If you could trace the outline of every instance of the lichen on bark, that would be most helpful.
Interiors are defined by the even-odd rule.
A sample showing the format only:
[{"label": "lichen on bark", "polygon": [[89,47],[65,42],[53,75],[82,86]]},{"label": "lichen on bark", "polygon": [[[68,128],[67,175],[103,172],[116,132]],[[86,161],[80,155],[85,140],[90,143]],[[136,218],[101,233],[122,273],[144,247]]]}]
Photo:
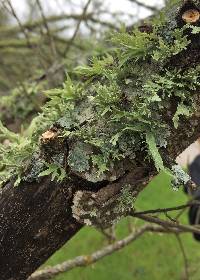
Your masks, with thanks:
[{"label": "lichen on bark", "polygon": [[[138,166],[146,166],[153,161],[154,165],[153,170],[169,170],[173,165],[173,159],[169,152],[169,144],[174,134],[180,127],[181,122],[187,121],[199,112],[200,58],[199,50],[200,32],[200,26],[199,19],[189,23],[184,20],[187,10],[194,9],[199,10],[199,4],[195,1],[185,1],[178,9],[173,8],[167,12],[165,18],[153,20],[150,32],[141,32],[140,28],[134,28],[130,34],[124,30],[111,34],[112,48],[108,50],[106,55],[96,58],[92,58],[89,65],[77,67],[73,72],[78,78],[73,81],[68,77],[63,88],[53,89],[46,93],[50,100],[43,108],[42,114],[35,118],[26,133],[18,139],[11,134],[9,146],[1,145],[1,169],[0,176],[2,183],[9,179],[13,175],[18,175],[18,183],[26,178],[23,173],[36,150],[43,163],[42,167],[38,176],[48,175],[52,172],[53,178],[69,179],[75,175],[89,182],[94,183],[105,181],[114,182],[126,174],[127,170],[133,169]],[[55,136],[44,144],[46,128],[55,133]],[[10,133],[2,127],[2,138]],[[48,171],[44,170],[44,165],[48,165]],[[181,178],[176,178],[178,182],[182,183]],[[66,178],[63,174],[63,168],[66,173]],[[176,177],[174,172],[170,175]],[[60,172],[57,177],[56,172]]]}]

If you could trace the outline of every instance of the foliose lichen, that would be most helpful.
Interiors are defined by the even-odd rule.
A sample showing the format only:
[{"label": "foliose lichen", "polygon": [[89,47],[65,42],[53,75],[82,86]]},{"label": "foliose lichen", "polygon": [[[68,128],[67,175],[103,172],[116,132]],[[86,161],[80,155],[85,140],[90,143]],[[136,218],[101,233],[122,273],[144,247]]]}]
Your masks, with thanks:
[{"label": "foliose lichen", "polygon": [[[195,54],[199,47],[195,45],[195,40],[199,40],[200,34],[200,27],[189,24],[179,25],[176,15],[170,18],[171,25],[166,18],[154,21],[151,33],[140,32],[136,27],[131,34],[123,30],[110,35],[114,48],[108,50],[107,54],[100,57],[91,59],[90,65],[77,67],[74,72],[78,76],[74,82],[68,77],[62,89],[54,89],[46,93],[50,99],[44,107],[42,114],[35,118],[27,132],[23,135],[12,136],[8,146],[1,145],[0,181],[3,182],[8,179],[11,174],[19,174],[25,165],[39,145],[38,139],[42,131],[56,124],[61,131],[59,136],[73,144],[65,163],[74,172],[89,172],[95,170],[95,180],[99,180],[113,168],[117,162],[128,159],[133,162],[137,159],[138,153],[142,154],[145,160],[153,160],[158,171],[165,170],[165,164],[158,149],[166,147],[171,130],[180,126],[180,120],[189,118],[197,110],[195,100],[200,84],[200,68],[197,61],[188,66],[187,59],[184,55],[191,46]],[[2,137],[7,139],[10,133],[1,126]],[[91,146],[90,152],[86,152],[84,145]],[[57,164],[52,158],[50,164]],[[178,62],[171,65],[172,61]],[[174,172],[179,176],[179,172]]]}]

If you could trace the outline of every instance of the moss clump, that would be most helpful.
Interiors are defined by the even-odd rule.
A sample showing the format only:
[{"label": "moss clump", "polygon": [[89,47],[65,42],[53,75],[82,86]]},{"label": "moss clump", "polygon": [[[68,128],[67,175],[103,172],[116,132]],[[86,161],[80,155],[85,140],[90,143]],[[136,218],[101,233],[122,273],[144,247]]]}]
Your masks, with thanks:
[{"label": "moss clump", "polygon": [[[159,152],[159,148],[166,147],[168,138],[171,130],[178,127],[180,116],[187,118],[195,111],[195,98],[200,82],[200,68],[195,64],[188,66],[183,59],[181,67],[171,67],[170,63],[173,59],[177,59],[194,44],[194,40],[199,40],[199,27],[187,24],[179,27],[174,17],[172,26],[165,20],[154,23],[152,33],[142,33],[136,30],[129,34],[124,31],[112,35],[113,49],[106,56],[92,59],[90,65],[78,67],[75,71],[79,79],[85,81],[80,83],[71,81],[69,77],[64,85],[63,89],[55,89],[47,92],[50,101],[44,106],[43,111],[33,122],[26,139],[33,145],[32,153],[34,152],[38,137],[43,130],[54,123],[60,130],[60,137],[66,138],[69,145],[74,144],[65,163],[70,169],[81,173],[93,171],[94,177],[90,176],[90,181],[102,180],[102,175],[107,173],[114,168],[116,162],[126,159],[133,162],[138,160],[138,153],[141,158],[153,159],[157,170],[165,169],[162,157]],[[0,177],[4,178],[9,169],[9,162],[14,160],[11,155],[8,162],[8,157],[12,152],[12,144],[8,148],[0,147],[4,150]],[[22,167],[27,161],[22,152],[17,161]],[[90,146],[89,151],[85,152],[85,145]],[[49,164],[54,163],[53,159]]]}]

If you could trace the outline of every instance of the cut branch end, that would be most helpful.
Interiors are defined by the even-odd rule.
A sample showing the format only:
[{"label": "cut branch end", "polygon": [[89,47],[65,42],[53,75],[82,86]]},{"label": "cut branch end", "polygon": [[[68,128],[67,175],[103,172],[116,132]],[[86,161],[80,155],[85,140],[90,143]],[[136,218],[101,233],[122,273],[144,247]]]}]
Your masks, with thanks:
[{"label": "cut branch end", "polygon": [[185,11],[182,16],[182,19],[187,23],[195,23],[199,21],[200,17],[200,12],[196,9],[190,9],[186,11]]},{"label": "cut branch end", "polygon": [[57,133],[53,131],[49,130],[45,132],[42,134],[42,140],[43,142],[47,142],[52,140],[55,139],[56,135],[57,137]]}]

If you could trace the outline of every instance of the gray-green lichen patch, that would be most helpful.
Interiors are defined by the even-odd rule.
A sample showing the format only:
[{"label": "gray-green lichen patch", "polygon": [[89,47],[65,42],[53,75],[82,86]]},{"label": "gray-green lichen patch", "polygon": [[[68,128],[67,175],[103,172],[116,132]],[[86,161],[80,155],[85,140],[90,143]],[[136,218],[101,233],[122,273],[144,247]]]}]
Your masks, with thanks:
[{"label": "gray-green lichen patch", "polygon": [[118,222],[121,218],[125,216],[129,213],[134,210],[134,195],[138,194],[132,190],[131,191],[131,186],[127,186],[129,185],[123,187],[119,193],[114,195],[108,199],[99,200],[99,194],[97,193],[86,191],[77,191],[74,196],[72,208],[73,217],[79,222],[89,226],[94,226],[98,228],[105,229],[110,227]]},{"label": "gray-green lichen patch", "polygon": [[191,177],[183,170],[181,166],[177,165],[173,165],[175,166],[172,166],[172,172],[174,176],[174,179],[172,181],[172,186],[176,191],[177,189],[180,185],[186,185],[191,179]]},{"label": "gray-green lichen patch", "polygon": [[67,161],[73,173],[74,172],[81,172],[88,171],[90,168],[89,160],[92,153],[91,146],[81,142],[75,142],[75,145],[70,146],[69,153]]}]

